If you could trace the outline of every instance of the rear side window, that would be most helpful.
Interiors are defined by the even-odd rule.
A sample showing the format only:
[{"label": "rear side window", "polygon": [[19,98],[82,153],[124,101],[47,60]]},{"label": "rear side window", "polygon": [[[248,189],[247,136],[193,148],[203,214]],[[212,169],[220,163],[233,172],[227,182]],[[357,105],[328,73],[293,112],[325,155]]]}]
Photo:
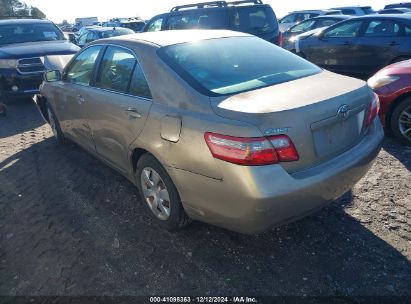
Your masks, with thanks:
[{"label": "rear side window", "polygon": [[352,38],[357,36],[361,27],[362,23],[362,21],[350,21],[352,22],[347,22],[343,24],[337,26],[328,31],[324,34],[324,37],[329,38]]},{"label": "rear side window", "polygon": [[205,95],[214,96],[238,93],[294,80],[321,72],[321,69],[309,62],[287,51],[259,38],[251,36],[244,37],[234,37],[206,40],[163,47],[158,52],[159,56],[188,83],[194,88]]},{"label": "rear side window", "polygon": [[365,32],[364,36],[367,37],[393,37],[398,36],[398,35],[400,31],[400,25],[397,23],[387,20],[376,20],[370,22]]},{"label": "rear side window", "polygon": [[152,97],[148,84],[142,69],[138,63],[137,61],[135,68],[131,82],[130,86],[129,93],[133,95],[146,98],[151,99]]},{"label": "rear side window", "polygon": [[256,35],[261,34],[268,33],[272,32],[276,30],[276,22],[274,24],[275,16],[271,8],[267,6],[252,6],[248,7],[242,7],[231,9],[232,15],[230,18],[231,22],[231,28],[236,31],[248,33]]},{"label": "rear side window", "polygon": [[411,27],[407,26],[405,28],[405,34],[408,38],[409,37],[411,36]]},{"label": "rear side window", "polygon": [[97,86],[101,88],[115,91],[125,93],[127,93],[133,72],[137,61],[133,54],[127,50],[121,48],[109,46],[107,49],[102,60],[96,83]]},{"label": "rear side window", "polygon": [[64,78],[66,82],[72,83],[89,86],[92,76],[95,63],[102,48],[101,46],[94,46],[89,48],[88,48],[82,52],[76,57],[71,65],[65,74]]},{"label": "rear side window", "polygon": [[209,9],[202,11],[193,11],[169,16],[167,21],[166,30],[191,29],[199,28],[204,29],[221,29],[226,28],[226,21],[225,14],[224,10],[218,10]]}]

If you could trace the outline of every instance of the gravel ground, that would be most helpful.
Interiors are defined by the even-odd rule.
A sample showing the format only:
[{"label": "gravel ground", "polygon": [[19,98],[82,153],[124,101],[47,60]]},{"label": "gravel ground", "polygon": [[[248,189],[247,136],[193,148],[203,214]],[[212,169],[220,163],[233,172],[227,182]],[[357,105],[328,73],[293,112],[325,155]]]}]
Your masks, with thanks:
[{"label": "gravel ground", "polygon": [[318,213],[299,222],[267,232],[258,236],[245,236],[200,223],[194,223],[184,231],[173,233],[162,231],[150,219],[133,186],[124,178],[76,146],[59,147],[55,144],[49,127],[44,124],[32,103],[20,103],[9,107],[9,117],[0,119],[0,295],[246,295],[250,296],[279,295],[339,296],[344,295],[378,296],[387,295],[411,295],[411,149],[403,146],[394,139],[386,139],[384,147],[371,171],[351,192]]}]

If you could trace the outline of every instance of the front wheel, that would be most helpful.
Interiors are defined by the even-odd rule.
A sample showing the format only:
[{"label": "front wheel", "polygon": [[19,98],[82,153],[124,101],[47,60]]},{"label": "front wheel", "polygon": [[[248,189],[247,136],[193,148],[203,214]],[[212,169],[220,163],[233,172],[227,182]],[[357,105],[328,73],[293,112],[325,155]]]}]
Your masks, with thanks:
[{"label": "front wheel", "polygon": [[53,135],[56,140],[58,144],[65,144],[66,142],[66,140],[61,130],[58,120],[50,106],[48,104],[47,108],[47,112],[49,124],[51,128]]},{"label": "front wheel", "polygon": [[182,228],[190,223],[191,221],[186,214],[182,206],[181,200],[175,185],[166,171],[159,161],[149,154],[144,154],[137,163],[136,178],[136,183],[139,189],[140,195],[150,211],[150,213],[159,225],[168,230],[173,231]]},{"label": "front wheel", "polygon": [[391,129],[394,135],[398,138],[405,144],[411,146],[411,97],[409,97],[396,106],[392,114],[391,121]]}]

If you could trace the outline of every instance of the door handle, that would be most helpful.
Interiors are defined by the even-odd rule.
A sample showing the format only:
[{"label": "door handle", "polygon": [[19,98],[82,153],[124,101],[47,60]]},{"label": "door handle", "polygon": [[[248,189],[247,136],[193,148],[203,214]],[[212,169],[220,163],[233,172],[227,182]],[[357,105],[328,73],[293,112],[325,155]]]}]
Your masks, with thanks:
[{"label": "door handle", "polygon": [[352,43],[347,41],[343,43],[345,44],[343,45],[347,45],[346,46],[353,44]]},{"label": "door handle", "polygon": [[391,46],[396,46],[401,44],[395,41],[393,41],[388,44]]},{"label": "door handle", "polygon": [[128,114],[129,118],[141,118],[142,116],[138,111],[136,108],[130,107],[128,108],[127,109],[126,107],[125,112]]},{"label": "door handle", "polygon": [[81,104],[85,102],[85,100],[83,96],[79,94],[78,96],[77,94],[77,99],[79,104]]}]

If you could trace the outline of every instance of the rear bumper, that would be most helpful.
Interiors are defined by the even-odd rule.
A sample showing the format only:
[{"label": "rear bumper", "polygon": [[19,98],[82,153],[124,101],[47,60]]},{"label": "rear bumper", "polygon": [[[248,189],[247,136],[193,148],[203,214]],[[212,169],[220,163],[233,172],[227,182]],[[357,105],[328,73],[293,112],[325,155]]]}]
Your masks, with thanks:
[{"label": "rear bumper", "polygon": [[185,209],[188,215],[194,219],[239,232],[249,234],[259,233],[273,226],[277,226],[300,218],[328,204],[345,193],[366,174],[380,150],[384,134],[380,121],[377,118],[368,133],[358,145],[328,162],[308,170],[294,174],[289,174],[279,165],[256,167],[243,167],[216,160],[223,174],[223,180],[217,180],[174,168],[167,169],[178,189]]}]

